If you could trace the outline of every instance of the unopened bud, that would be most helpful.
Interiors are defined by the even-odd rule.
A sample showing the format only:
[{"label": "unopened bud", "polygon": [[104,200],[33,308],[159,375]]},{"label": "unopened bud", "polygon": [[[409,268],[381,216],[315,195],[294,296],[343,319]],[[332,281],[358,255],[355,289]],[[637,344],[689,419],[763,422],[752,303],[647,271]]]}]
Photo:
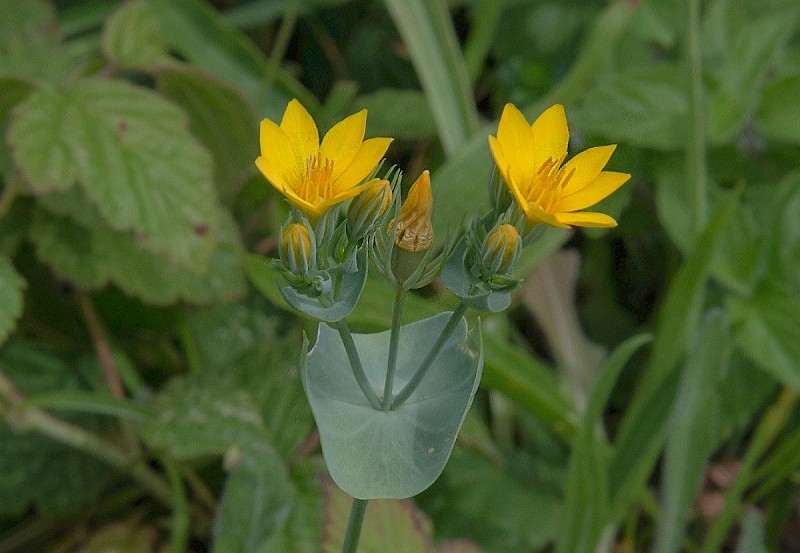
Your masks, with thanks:
[{"label": "unopened bud", "polygon": [[359,238],[364,236],[370,232],[380,220],[392,202],[392,189],[388,180],[376,180],[376,185],[368,189],[355,198],[348,209],[347,220],[347,225],[349,236]]},{"label": "unopened bud", "polygon": [[494,274],[501,273],[507,273],[513,266],[520,256],[522,248],[522,241],[518,231],[513,225],[505,223],[496,227],[488,234],[483,243],[482,248],[482,262],[485,268],[489,270]]},{"label": "unopened bud", "polygon": [[431,247],[433,240],[433,229],[431,221],[431,216],[433,201],[429,171],[425,170],[410,189],[406,199],[401,206],[396,231],[395,244],[402,249],[411,252],[423,252]]},{"label": "unopened bud", "polygon": [[314,267],[316,254],[316,246],[313,232],[306,224],[295,222],[287,225],[283,228],[281,236],[280,253],[280,257],[293,274],[305,275]]}]

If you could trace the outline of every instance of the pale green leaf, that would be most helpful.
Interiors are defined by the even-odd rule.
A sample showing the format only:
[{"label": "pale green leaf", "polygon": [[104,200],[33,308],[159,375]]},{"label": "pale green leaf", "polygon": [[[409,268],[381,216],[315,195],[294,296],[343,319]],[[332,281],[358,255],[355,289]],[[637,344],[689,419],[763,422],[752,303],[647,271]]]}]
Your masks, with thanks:
[{"label": "pale green leaf", "polygon": [[67,61],[57,28],[54,8],[51,3],[40,0],[3,0],[0,4],[0,76],[13,76],[56,83],[61,79],[67,68]]},{"label": "pale green leaf", "polygon": [[[468,339],[466,325],[462,319],[419,385],[406,402],[391,411],[374,410],[358,386],[339,335],[327,325],[321,324],[315,346],[308,354],[304,375],[307,394],[319,429],[323,452],[331,475],[338,486],[351,495],[363,499],[412,497],[430,486],[441,473],[453,447],[457,435],[478,385],[483,364],[482,347],[472,345],[475,335]],[[444,328],[450,313],[442,314],[401,327],[395,378],[395,394],[405,386]],[[389,336],[387,332],[372,334],[355,334],[353,338],[372,389],[383,391]]]},{"label": "pale green leaf", "polygon": [[32,93],[16,107],[8,136],[15,163],[32,189],[40,194],[68,190],[77,182],[108,224],[117,231],[134,231],[145,248],[167,256],[174,262],[197,271],[206,267],[214,247],[219,215],[213,188],[211,160],[206,152],[187,130],[187,118],[181,111],[152,92],[120,81],[89,79],[79,81],[64,91],[40,90]]},{"label": "pale green leaf", "polygon": [[156,68],[171,63],[163,30],[149,3],[145,0],[133,0],[123,4],[107,20],[103,31],[102,44],[105,55],[116,64],[123,67],[148,68]]},{"label": "pale green leaf", "polygon": [[431,137],[437,133],[436,125],[430,108],[424,94],[420,91],[391,89],[387,88],[356,98],[353,104],[354,108],[368,109],[367,130],[367,136],[386,136],[398,139],[415,140]]},{"label": "pale green leaf", "polygon": [[[98,218],[89,228],[66,217],[55,216],[39,209],[35,214],[31,230],[31,238],[36,246],[38,256],[61,276],[84,288],[96,289],[112,282],[130,295],[138,297],[148,304],[165,305],[180,300],[201,304],[240,297],[246,291],[242,267],[242,249],[235,226],[229,215],[223,214],[218,228],[219,240],[205,272],[197,274],[175,265],[143,248],[140,242],[132,234],[116,232],[106,226]],[[87,214],[73,211],[68,214],[83,219]],[[93,207],[83,203],[84,211],[91,213]],[[68,199],[69,195],[59,194],[60,199]]]}]

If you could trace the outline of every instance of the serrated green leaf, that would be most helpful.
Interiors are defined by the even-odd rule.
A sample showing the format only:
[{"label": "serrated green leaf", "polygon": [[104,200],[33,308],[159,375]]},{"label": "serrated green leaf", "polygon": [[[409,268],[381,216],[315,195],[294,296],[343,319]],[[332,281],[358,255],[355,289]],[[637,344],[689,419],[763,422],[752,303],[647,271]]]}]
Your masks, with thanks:
[{"label": "serrated green leaf", "polygon": [[684,534],[691,506],[701,485],[708,461],[718,442],[721,406],[720,385],[731,350],[731,341],[728,315],[719,309],[709,311],[702,326],[698,331],[687,360],[670,417],[663,469],[661,502],[654,551],[658,553],[677,552],[681,550],[681,538]]},{"label": "serrated green leaf", "polygon": [[0,346],[13,330],[17,319],[21,316],[24,299],[23,293],[26,286],[26,281],[17,272],[9,259],[0,254]]},{"label": "serrated green leaf", "polygon": [[222,197],[230,199],[248,177],[256,173],[254,161],[258,154],[258,121],[254,110],[240,92],[224,82],[194,69],[182,66],[161,70],[157,76],[157,87],[162,94],[183,108],[190,119],[190,129],[208,149],[213,157],[217,189]]},{"label": "serrated green leaf", "polygon": [[[111,473],[107,466],[94,458],[38,434],[16,433],[0,419],[0,513],[17,514],[32,506],[44,514],[75,512],[95,500]],[[11,341],[0,350],[0,370],[25,394],[78,388],[78,380],[62,361],[50,353],[47,346],[42,343]],[[87,416],[63,418],[92,430],[101,428],[96,418]]]},{"label": "serrated green leaf", "polygon": [[[430,486],[443,470],[478,385],[483,364],[482,346],[472,344],[477,338],[467,336],[466,324],[462,318],[417,388],[404,404],[390,411],[374,410],[359,388],[340,337],[331,327],[321,323],[315,347],[308,353],[306,368],[303,373],[306,390],[318,427],[323,451],[330,473],[337,485],[352,496],[363,499],[412,497]],[[451,312],[403,326],[400,332],[395,379],[395,394],[406,385],[443,330]],[[374,390],[382,390],[385,377],[389,336],[387,332],[352,335],[368,380]]]},{"label": "serrated green leaf", "polygon": [[106,21],[102,38],[102,45],[105,55],[113,62],[122,67],[147,68],[157,68],[171,63],[163,30],[158,19],[147,0],[134,0],[123,3]]},{"label": "serrated green leaf", "polygon": [[267,442],[267,432],[258,408],[248,390],[238,388],[223,380],[215,379],[198,380],[189,378],[175,378],[160,391],[153,405],[154,418],[140,431],[150,447],[168,453],[171,457],[190,459],[205,455],[219,455],[234,447],[244,447],[249,444]]},{"label": "serrated green leaf", "polygon": [[57,29],[55,11],[51,3],[40,0],[4,0],[0,5],[0,77],[9,75],[54,83],[60,80],[67,68],[67,62]]},{"label": "serrated green leaf", "polygon": [[508,468],[504,470],[482,456],[462,448],[457,448],[441,477],[428,492],[423,493],[418,499],[419,504],[433,517],[437,537],[450,539],[467,538],[474,541],[486,552],[518,552],[539,551],[554,539],[562,514],[560,493],[551,489],[532,476],[529,465],[522,469],[523,476],[515,476]]},{"label": "serrated green leaf", "polygon": [[[358,553],[384,553],[388,551],[395,553],[429,553],[431,549],[430,523],[411,500],[395,500],[377,499],[368,503],[358,548]],[[324,479],[322,486],[324,502],[322,553],[340,553],[347,528],[350,510],[353,499],[342,491],[329,479]]]},{"label": "serrated green leaf", "polygon": [[757,113],[756,122],[758,129],[768,137],[772,139],[790,142],[796,144],[800,144],[800,75],[794,74],[773,81],[767,84],[763,92],[762,101]]},{"label": "serrated green leaf", "polygon": [[636,67],[618,72],[608,72],[600,75],[596,84],[586,93],[585,98],[574,117],[575,126],[588,133],[602,136],[607,140],[666,150],[680,150],[683,146],[689,112],[684,70],[676,65],[662,63],[643,67]]},{"label": "serrated green leaf", "polygon": [[[118,233],[107,227],[98,219],[88,228],[65,217],[54,216],[41,209],[35,212],[30,236],[37,248],[37,255],[63,277],[85,288],[96,289],[112,282],[129,294],[154,305],[167,305],[179,300],[200,304],[235,299],[243,295],[246,289],[241,264],[242,249],[235,226],[229,215],[223,213],[218,230],[221,236],[205,273],[196,274],[174,265],[144,249],[135,236],[125,233]],[[76,209],[66,203],[62,205],[71,211],[70,215],[82,219],[93,209],[89,204],[75,202]],[[65,195],[57,195],[64,200],[73,201]]]},{"label": "serrated green leaf", "polygon": [[200,271],[207,267],[214,246],[219,217],[211,176],[212,170],[209,156],[188,131],[186,116],[177,108],[150,91],[120,81],[85,79],[63,91],[39,90],[30,94],[15,110],[8,137],[15,163],[32,189],[38,193],[68,190],[77,182],[108,224],[118,231],[134,231],[144,247],[192,270]]},{"label": "serrated green leaf", "polygon": [[[14,106],[24,99],[33,88],[32,84],[19,78],[13,77],[0,77],[0,138],[5,137],[11,111]],[[4,147],[0,147],[0,175],[2,175],[7,179],[12,175],[12,162],[8,149]]]},{"label": "serrated green leaf", "polygon": [[783,282],[770,277],[761,284],[752,298],[745,299],[731,298],[729,305],[735,325],[736,342],[742,352],[762,370],[770,374],[779,381],[800,391],[800,329],[796,323],[800,307],[800,301],[794,289]]},{"label": "serrated green leaf", "polygon": [[795,25],[794,18],[782,13],[768,13],[751,21],[743,28],[738,30],[731,46],[729,56],[717,70],[718,88],[710,94],[707,126],[709,142],[716,144],[721,144],[732,139],[746,120],[756,109],[765,77],[789,38]]},{"label": "serrated green leaf", "polygon": [[286,469],[277,455],[268,445],[255,441],[233,455],[234,459],[228,461],[235,465],[227,480],[215,522],[213,552],[224,553],[238,551],[252,553],[266,553],[286,550],[278,546],[282,540],[281,530],[285,527],[292,510],[294,491]]}]

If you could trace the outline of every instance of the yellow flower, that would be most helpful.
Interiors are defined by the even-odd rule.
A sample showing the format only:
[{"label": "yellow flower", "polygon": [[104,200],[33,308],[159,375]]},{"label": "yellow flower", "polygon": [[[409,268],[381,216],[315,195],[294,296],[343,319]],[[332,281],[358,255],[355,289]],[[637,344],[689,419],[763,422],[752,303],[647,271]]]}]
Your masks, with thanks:
[{"label": "yellow flower", "polygon": [[555,105],[542,113],[531,126],[520,111],[513,104],[507,104],[502,114],[496,137],[489,135],[489,144],[496,164],[514,197],[529,221],[560,227],[578,226],[591,227],[615,227],[617,222],[606,214],[580,211],[597,203],[611,194],[631,177],[627,174],[602,170],[617,146],[613,145],[590,148],[576,155],[565,164],[569,134],[563,105]]},{"label": "yellow flower", "polygon": [[395,242],[398,247],[410,252],[418,252],[427,250],[433,243],[433,229],[431,221],[431,216],[433,201],[429,171],[425,170],[410,189],[406,198],[401,207],[398,219]]},{"label": "yellow flower", "polygon": [[522,247],[522,240],[516,228],[508,223],[504,223],[494,228],[486,237],[483,243],[482,250],[482,259],[484,266],[490,269],[494,273],[508,272],[521,255]]},{"label": "yellow flower", "polygon": [[281,237],[280,248],[279,252],[282,259],[294,274],[307,274],[314,264],[316,255],[316,247],[313,232],[305,225],[301,223],[291,223],[284,227]]},{"label": "yellow flower", "polygon": [[393,139],[387,138],[364,139],[367,112],[363,110],[346,118],[331,128],[320,143],[317,127],[306,109],[295,99],[287,105],[280,126],[265,118],[260,124],[260,144],[261,154],[255,161],[258,168],[272,185],[311,219],[316,220],[330,208],[355,196],[370,187],[379,185],[377,178],[362,184],[384,155]]}]

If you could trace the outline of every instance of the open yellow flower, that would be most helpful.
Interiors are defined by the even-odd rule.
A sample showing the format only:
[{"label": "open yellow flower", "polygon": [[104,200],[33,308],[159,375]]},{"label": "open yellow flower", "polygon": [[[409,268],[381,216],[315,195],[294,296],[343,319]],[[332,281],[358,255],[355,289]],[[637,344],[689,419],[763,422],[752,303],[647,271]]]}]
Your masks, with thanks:
[{"label": "open yellow flower", "polygon": [[529,221],[560,227],[578,226],[591,227],[615,227],[617,222],[607,214],[579,211],[594,205],[611,194],[630,178],[630,174],[602,171],[617,146],[613,145],[590,148],[576,155],[565,164],[569,134],[563,106],[557,104],[543,112],[531,125],[514,105],[507,103],[501,116],[496,137],[489,135],[489,144],[496,164],[507,185]]},{"label": "open yellow flower", "polygon": [[380,185],[380,181],[375,179],[362,183],[377,165],[389,147],[392,138],[373,138],[364,140],[367,111],[363,110],[346,118],[331,128],[320,143],[317,127],[310,115],[296,99],[289,102],[279,126],[267,118],[263,120],[260,127],[260,144],[261,154],[255,162],[259,170],[276,189],[314,221],[332,207],[357,195],[370,187]]}]

